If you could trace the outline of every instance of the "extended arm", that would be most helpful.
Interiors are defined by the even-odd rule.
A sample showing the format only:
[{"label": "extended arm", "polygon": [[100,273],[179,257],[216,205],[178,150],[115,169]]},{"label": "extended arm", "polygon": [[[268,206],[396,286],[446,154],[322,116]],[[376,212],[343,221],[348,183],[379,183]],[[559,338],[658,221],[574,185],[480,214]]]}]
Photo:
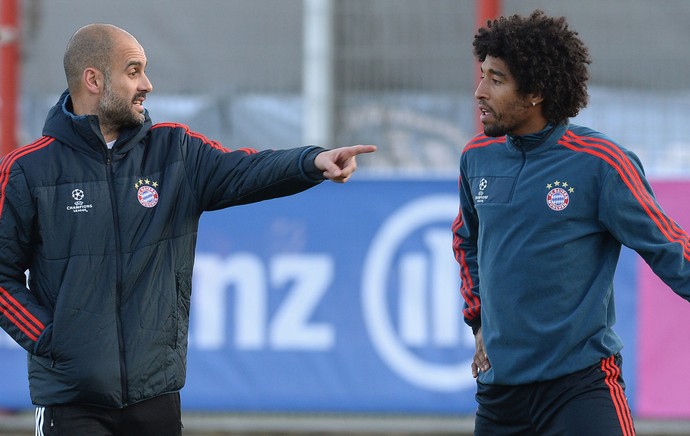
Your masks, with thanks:
[{"label": "extended arm", "polygon": [[623,244],[639,253],[650,266],[656,275],[675,292],[690,302],[690,236],[671,217],[667,216],[656,200],[652,191],[635,156],[626,156],[625,160],[619,158],[623,164],[614,167],[605,180],[600,203],[600,219],[612,235]]},{"label": "extended arm", "polygon": [[218,143],[190,130],[182,125],[165,125],[163,133],[171,136],[170,141],[180,143],[189,181],[197,195],[202,210],[213,210],[234,205],[250,203],[297,193],[316,185],[327,179],[342,183],[348,180],[356,168],[356,155],[375,151],[375,146],[359,145],[328,150],[318,147],[302,147],[290,149],[256,151],[252,149],[229,150]]}]

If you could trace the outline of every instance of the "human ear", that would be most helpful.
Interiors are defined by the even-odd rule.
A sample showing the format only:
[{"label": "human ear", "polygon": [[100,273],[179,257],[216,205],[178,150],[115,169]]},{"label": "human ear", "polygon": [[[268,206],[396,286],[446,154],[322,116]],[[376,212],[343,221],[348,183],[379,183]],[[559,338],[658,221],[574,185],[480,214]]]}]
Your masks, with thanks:
[{"label": "human ear", "polygon": [[89,67],[84,70],[82,79],[84,84],[85,89],[92,93],[97,94],[101,92],[103,88],[104,80],[102,73],[98,70],[94,68]]},{"label": "human ear", "polygon": [[544,98],[542,96],[534,94],[531,94],[528,99],[528,100],[533,107],[543,102]]}]

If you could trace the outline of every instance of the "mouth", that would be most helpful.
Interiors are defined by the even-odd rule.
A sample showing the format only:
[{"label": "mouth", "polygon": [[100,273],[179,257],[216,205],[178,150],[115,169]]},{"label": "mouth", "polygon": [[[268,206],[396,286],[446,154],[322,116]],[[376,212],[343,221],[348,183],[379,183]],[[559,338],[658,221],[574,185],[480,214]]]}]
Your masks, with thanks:
[{"label": "mouth", "polygon": [[137,111],[142,112],[144,111],[144,107],[143,105],[145,98],[146,97],[140,96],[136,98],[135,98],[132,103],[135,107]]},{"label": "mouth", "polygon": [[493,116],[493,114],[491,110],[485,106],[480,105],[479,107],[480,115],[480,121],[484,123],[491,119]]}]

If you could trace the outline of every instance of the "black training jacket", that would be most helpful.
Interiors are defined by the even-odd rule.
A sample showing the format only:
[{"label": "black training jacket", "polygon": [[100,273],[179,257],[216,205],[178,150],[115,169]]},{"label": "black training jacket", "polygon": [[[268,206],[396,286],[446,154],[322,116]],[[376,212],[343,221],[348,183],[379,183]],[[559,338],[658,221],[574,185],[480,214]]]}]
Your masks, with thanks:
[{"label": "black training jacket", "polygon": [[202,212],[297,193],[317,184],[324,179],[313,163],[321,148],[312,147],[260,152],[250,149],[231,151],[180,124],[152,124],[147,114],[144,125],[122,133],[111,151],[107,149],[95,116],[76,116],[71,113],[71,99],[66,91],[48,115],[42,138],[7,155],[0,164],[0,326],[27,351],[31,399],[35,405],[88,404],[116,408],[182,389],[185,381],[191,279],[199,219]]}]

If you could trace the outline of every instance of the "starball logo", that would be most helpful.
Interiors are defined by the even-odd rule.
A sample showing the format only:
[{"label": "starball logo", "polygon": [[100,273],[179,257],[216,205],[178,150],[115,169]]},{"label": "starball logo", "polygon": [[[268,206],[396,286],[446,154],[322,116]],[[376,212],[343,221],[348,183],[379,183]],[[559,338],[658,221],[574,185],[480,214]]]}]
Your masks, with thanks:
[{"label": "starball logo", "polygon": [[485,190],[486,190],[488,186],[488,182],[486,178],[481,178],[478,185],[479,190],[477,194],[476,196],[475,194],[475,203],[479,204],[480,203],[484,203],[489,198],[488,195],[485,195]]},{"label": "starball logo", "polygon": [[75,213],[89,212],[89,210],[94,207],[92,204],[88,204],[84,202],[85,194],[82,189],[77,188],[72,191],[71,196],[74,201],[73,205],[67,206],[66,209]]}]

